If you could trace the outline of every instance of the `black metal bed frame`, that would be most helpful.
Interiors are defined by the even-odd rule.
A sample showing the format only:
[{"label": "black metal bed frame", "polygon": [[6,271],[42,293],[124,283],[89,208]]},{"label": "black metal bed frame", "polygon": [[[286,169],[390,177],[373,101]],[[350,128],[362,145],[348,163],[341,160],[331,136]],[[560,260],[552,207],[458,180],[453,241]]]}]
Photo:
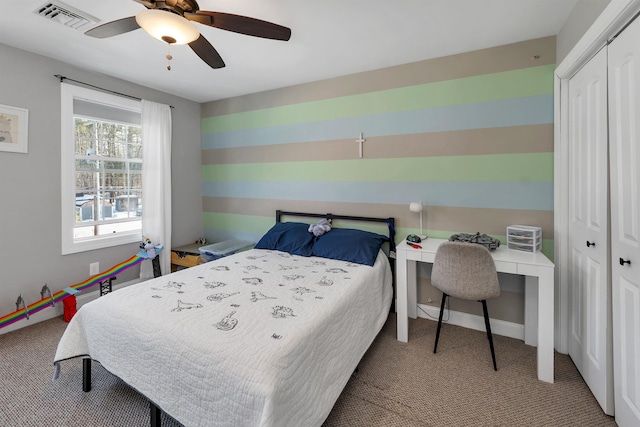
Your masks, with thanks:
[{"label": "black metal bed frame", "polygon": [[330,213],[323,214],[315,213],[307,213],[287,211],[280,210],[276,210],[276,222],[282,222],[281,220],[282,216],[295,216],[300,217],[321,218],[343,220],[347,220],[367,222],[381,222],[391,224],[391,226],[395,227],[395,219],[392,217],[387,218],[377,217],[349,216],[351,215],[338,215]]},{"label": "black metal bed frame", "polygon": [[[276,222],[280,223],[283,216],[304,217],[337,220],[386,223],[388,227],[390,248],[389,260],[392,272],[394,296],[395,294],[395,218],[391,217],[386,218],[343,215],[336,215],[331,213],[321,214],[276,210]],[[91,365],[92,359],[86,357],[83,361],[82,390],[88,393],[91,389]],[[161,409],[153,402],[149,399],[150,413],[150,427],[161,427]],[[392,298],[391,311],[394,311],[394,303]],[[154,264],[154,277],[158,277],[156,273]]]},{"label": "black metal bed frame", "polygon": [[[388,235],[390,244],[390,250],[395,252],[395,217],[389,217],[385,218],[381,217],[367,217],[361,216],[339,215],[330,213],[322,214],[297,212],[276,210],[276,222],[281,222],[282,216],[295,216],[299,217],[324,218],[331,220],[345,220],[367,222],[379,222],[387,224],[389,231]],[[394,255],[390,257],[393,259]]]}]

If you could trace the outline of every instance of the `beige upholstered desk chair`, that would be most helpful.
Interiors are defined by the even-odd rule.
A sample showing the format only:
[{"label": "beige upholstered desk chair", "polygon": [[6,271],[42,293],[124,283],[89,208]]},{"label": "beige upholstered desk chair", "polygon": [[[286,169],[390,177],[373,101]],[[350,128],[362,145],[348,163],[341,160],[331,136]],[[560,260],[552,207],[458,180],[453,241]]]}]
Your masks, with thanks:
[{"label": "beige upholstered desk chair", "polygon": [[443,292],[442,300],[434,348],[434,353],[436,353],[441,327],[446,298],[451,297],[468,300],[475,300],[482,302],[487,336],[489,340],[494,369],[497,371],[495,355],[487,308],[486,299],[499,296],[500,291],[495,264],[489,250],[480,244],[455,242],[444,242],[439,247],[436,253],[431,276],[432,285]]}]

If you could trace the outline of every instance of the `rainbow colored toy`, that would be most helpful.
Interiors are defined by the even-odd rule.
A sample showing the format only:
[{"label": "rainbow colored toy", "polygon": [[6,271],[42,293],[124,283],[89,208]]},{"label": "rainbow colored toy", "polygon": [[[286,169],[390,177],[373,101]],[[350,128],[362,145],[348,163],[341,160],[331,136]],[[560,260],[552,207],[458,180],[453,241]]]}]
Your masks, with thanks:
[{"label": "rainbow colored toy", "polygon": [[[143,250],[138,253],[127,260],[118,264],[103,272],[93,276],[86,280],[59,291],[54,294],[29,305],[25,308],[21,308],[0,318],[0,329],[36,313],[52,305],[52,300],[55,303],[86,289],[117,275],[122,272],[140,263],[148,258],[147,252]],[[162,244],[155,247],[157,254],[162,250]]]}]

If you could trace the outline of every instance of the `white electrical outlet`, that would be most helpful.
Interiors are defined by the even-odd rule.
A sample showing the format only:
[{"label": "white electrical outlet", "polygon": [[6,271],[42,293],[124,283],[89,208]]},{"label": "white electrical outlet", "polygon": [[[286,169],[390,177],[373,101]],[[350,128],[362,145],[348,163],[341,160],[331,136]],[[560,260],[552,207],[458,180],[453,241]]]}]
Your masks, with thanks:
[{"label": "white electrical outlet", "polygon": [[100,273],[99,262],[93,262],[95,263],[90,263],[90,276],[92,276]]}]

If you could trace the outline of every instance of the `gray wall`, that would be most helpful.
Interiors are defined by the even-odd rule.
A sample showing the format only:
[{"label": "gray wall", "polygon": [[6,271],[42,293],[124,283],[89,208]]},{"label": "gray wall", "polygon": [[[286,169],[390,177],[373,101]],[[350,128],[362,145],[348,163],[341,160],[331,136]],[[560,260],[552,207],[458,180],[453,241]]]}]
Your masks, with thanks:
[{"label": "gray wall", "polygon": [[559,65],[575,45],[595,21],[612,0],[579,0],[573,9],[557,36],[556,58]]},{"label": "gray wall", "polygon": [[[53,74],[58,74],[112,90],[157,102],[173,105],[172,184],[172,245],[180,245],[193,242],[202,235],[201,162],[200,104],[103,75],[87,72],[64,63],[0,44],[0,104],[29,109],[28,154],[0,152],[0,317],[15,310],[15,302],[20,293],[29,305],[40,299],[40,290],[46,282],[53,293],[89,278],[89,263],[99,262],[101,272],[137,253],[137,244],[132,244],[65,256],[61,256],[60,153],[60,84]],[[137,266],[121,274],[115,284],[135,279],[140,272]],[[0,330],[0,334],[38,320],[24,320]]]}]

